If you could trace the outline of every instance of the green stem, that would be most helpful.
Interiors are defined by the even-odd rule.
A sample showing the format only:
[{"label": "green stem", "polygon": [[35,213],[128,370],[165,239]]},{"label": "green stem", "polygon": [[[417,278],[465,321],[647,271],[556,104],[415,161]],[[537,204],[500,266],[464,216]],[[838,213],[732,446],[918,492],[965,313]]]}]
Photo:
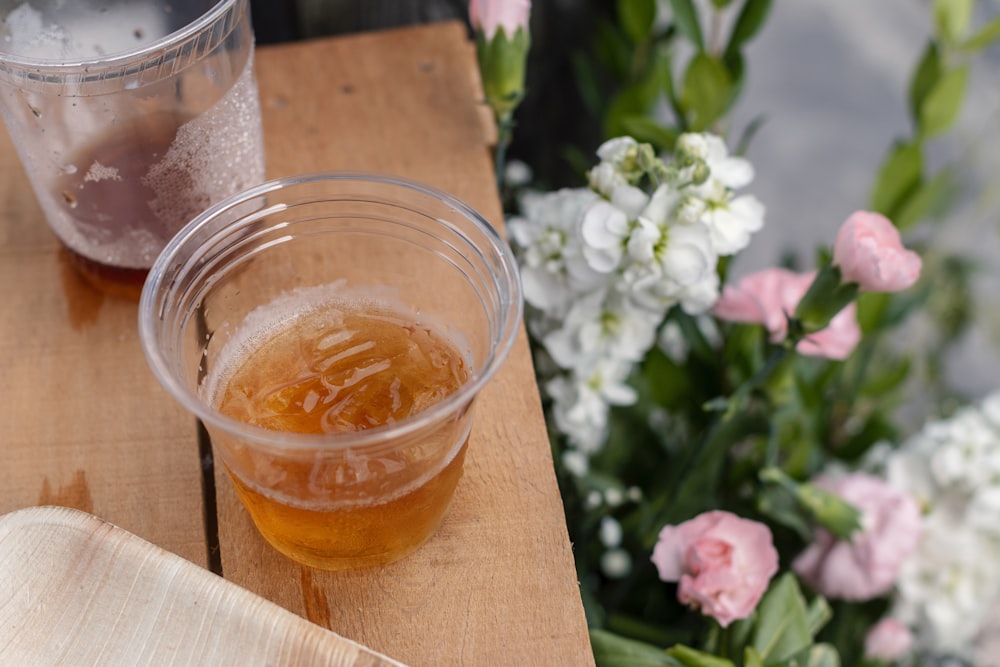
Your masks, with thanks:
[{"label": "green stem", "polygon": [[498,135],[497,144],[494,153],[494,166],[497,189],[502,197],[503,191],[503,180],[508,146],[512,140],[514,123],[512,114],[505,114],[496,116]]}]

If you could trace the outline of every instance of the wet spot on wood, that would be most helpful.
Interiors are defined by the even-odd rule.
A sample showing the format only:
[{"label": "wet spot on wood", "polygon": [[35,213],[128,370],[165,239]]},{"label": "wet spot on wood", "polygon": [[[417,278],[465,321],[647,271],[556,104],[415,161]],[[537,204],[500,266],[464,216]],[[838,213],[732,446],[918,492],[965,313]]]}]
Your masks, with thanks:
[{"label": "wet spot on wood", "polygon": [[77,470],[69,483],[65,485],[60,485],[58,489],[54,490],[48,477],[43,478],[43,482],[39,497],[39,505],[55,505],[73,508],[88,512],[93,512],[93,501],[84,470]]},{"label": "wet spot on wood", "polygon": [[73,260],[65,249],[61,248],[58,257],[62,287],[67,306],[67,312],[70,325],[73,329],[78,331],[94,324],[97,319],[105,298],[104,294],[88,283],[76,270],[73,266]]},{"label": "wet spot on wood", "polygon": [[325,628],[330,628],[331,618],[330,608],[327,597],[322,587],[313,581],[313,572],[309,567],[301,566],[301,587],[306,618],[310,621]]}]

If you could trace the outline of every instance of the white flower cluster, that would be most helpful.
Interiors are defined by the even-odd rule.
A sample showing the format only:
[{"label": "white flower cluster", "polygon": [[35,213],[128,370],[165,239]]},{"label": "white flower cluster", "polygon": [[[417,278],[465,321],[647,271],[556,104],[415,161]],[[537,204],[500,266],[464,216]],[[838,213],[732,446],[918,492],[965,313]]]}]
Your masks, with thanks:
[{"label": "white flower cluster", "polygon": [[599,164],[589,172],[589,187],[523,195],[520,215],[507,221],[520,262],[525,298],[529,306],[528,325],[560,371],[543,386],[553,402],[553,421],[575,450],[567,452],[571,470],[583,474],[587,457],[601,448],[606,438],[609,406],[633,404],[637,394],[626,382],[632,369],[657,340],[657,330],[669,309],[677,303],[691,315],[706,312],[719,296],[718,257],[738,253],[763,225],[764,207],[751,195],[736,196],[733,191],[750,183],[754,171],[746,159],[730,156],[722,140],[712,134],[682,134],[669,161],[657,157],[651,147],[626,136],[608,141],[598,149]]},{"label": "white flower cluster", "polygon": [[890,483],[914,496],[925,512],[918,551],[907,560],[899,577],[892,615],[913,628],[918,650],[934,653],[947,653],[973,659],[972,652],[1000,598],[1000,414],[1000,392],[986,399],[980,406],[968,406],[949,419],[930,423],[898,448],[882,454],[881,468]]}]

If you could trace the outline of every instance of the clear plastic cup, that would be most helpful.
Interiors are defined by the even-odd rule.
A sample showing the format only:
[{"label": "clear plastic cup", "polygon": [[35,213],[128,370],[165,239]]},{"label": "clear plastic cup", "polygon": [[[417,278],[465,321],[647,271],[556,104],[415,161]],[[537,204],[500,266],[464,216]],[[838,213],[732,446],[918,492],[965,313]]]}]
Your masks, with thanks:
[{"label": "clear plastic cup", "polygon": [[0,0],[0,110],[48,223],[84,276],[104,291],[138,296],[148,268],[173,234],[211,204],[264,180],[264,159],[259,98],[253,71],[253,35],[247,0],[30,0]]},{"label": "clear plastic cup", "polygon": [[[377,565],[397,560],[424,542],[440,524],[462,471],[476,396],[503,362],[519,329],[523,304],[515,259],[503,238],[475,211],[447,194],[413,182],[378,175],[327,173],[292,177],[263,184],[209,209],[184,228],[167,246],[151,270],[139,304],[139,335],[152,370],[169,392],[206,425],[218,463],[224,465],[259,531],[274,547],[299,563],[330,570]],[[302,433],[299,420],[321,415]]]}]

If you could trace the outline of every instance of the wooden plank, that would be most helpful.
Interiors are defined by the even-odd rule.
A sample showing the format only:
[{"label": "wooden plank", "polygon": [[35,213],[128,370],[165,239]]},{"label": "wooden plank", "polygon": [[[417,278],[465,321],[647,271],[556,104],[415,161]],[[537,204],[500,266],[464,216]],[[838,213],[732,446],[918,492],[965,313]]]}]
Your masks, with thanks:
[{"label": "wooden plank", "polygon": [[80,280],[62,258],[58,243],[46,224],[5,129],[0,129],[0,417],[3,421],[0,437],[4,465],[0,466],[0,512],[41,504],[58,504],[89,511],[203,566],[207,560],[200,481],[201,476],[194,421],[166,394],[147,367],[137,338],[137,303],[101,295]]},{"label": "wooden plank", "polygon": [[[593,663],[570,547],[526,339],[523,332],[507,364],[481,395],[464,475],[443,526],[431,541],[410,557],[385,568],[344,573],[327,573],[300,567],[272,550],[258,537],[223,471],[217,470],[220,537],[224,576],[338,633],[408,663],[418,665],[451,664],[585,665]],[[417,179],[459,196],[500,227],[502,220],[478,98],[474,59],[461,24],[450,23],[263,48],[258,51],[257,70],[262,96],[268,169],[271,177],[324,169],[378,171]]]},{"label": "wooden plank", "polygon": [[87,513],[62,507],[34,507],[0,516],[0,663],[7,665],[212,665],[326,667],[402,667],[399,663],[319,627],[183,559]]}]

